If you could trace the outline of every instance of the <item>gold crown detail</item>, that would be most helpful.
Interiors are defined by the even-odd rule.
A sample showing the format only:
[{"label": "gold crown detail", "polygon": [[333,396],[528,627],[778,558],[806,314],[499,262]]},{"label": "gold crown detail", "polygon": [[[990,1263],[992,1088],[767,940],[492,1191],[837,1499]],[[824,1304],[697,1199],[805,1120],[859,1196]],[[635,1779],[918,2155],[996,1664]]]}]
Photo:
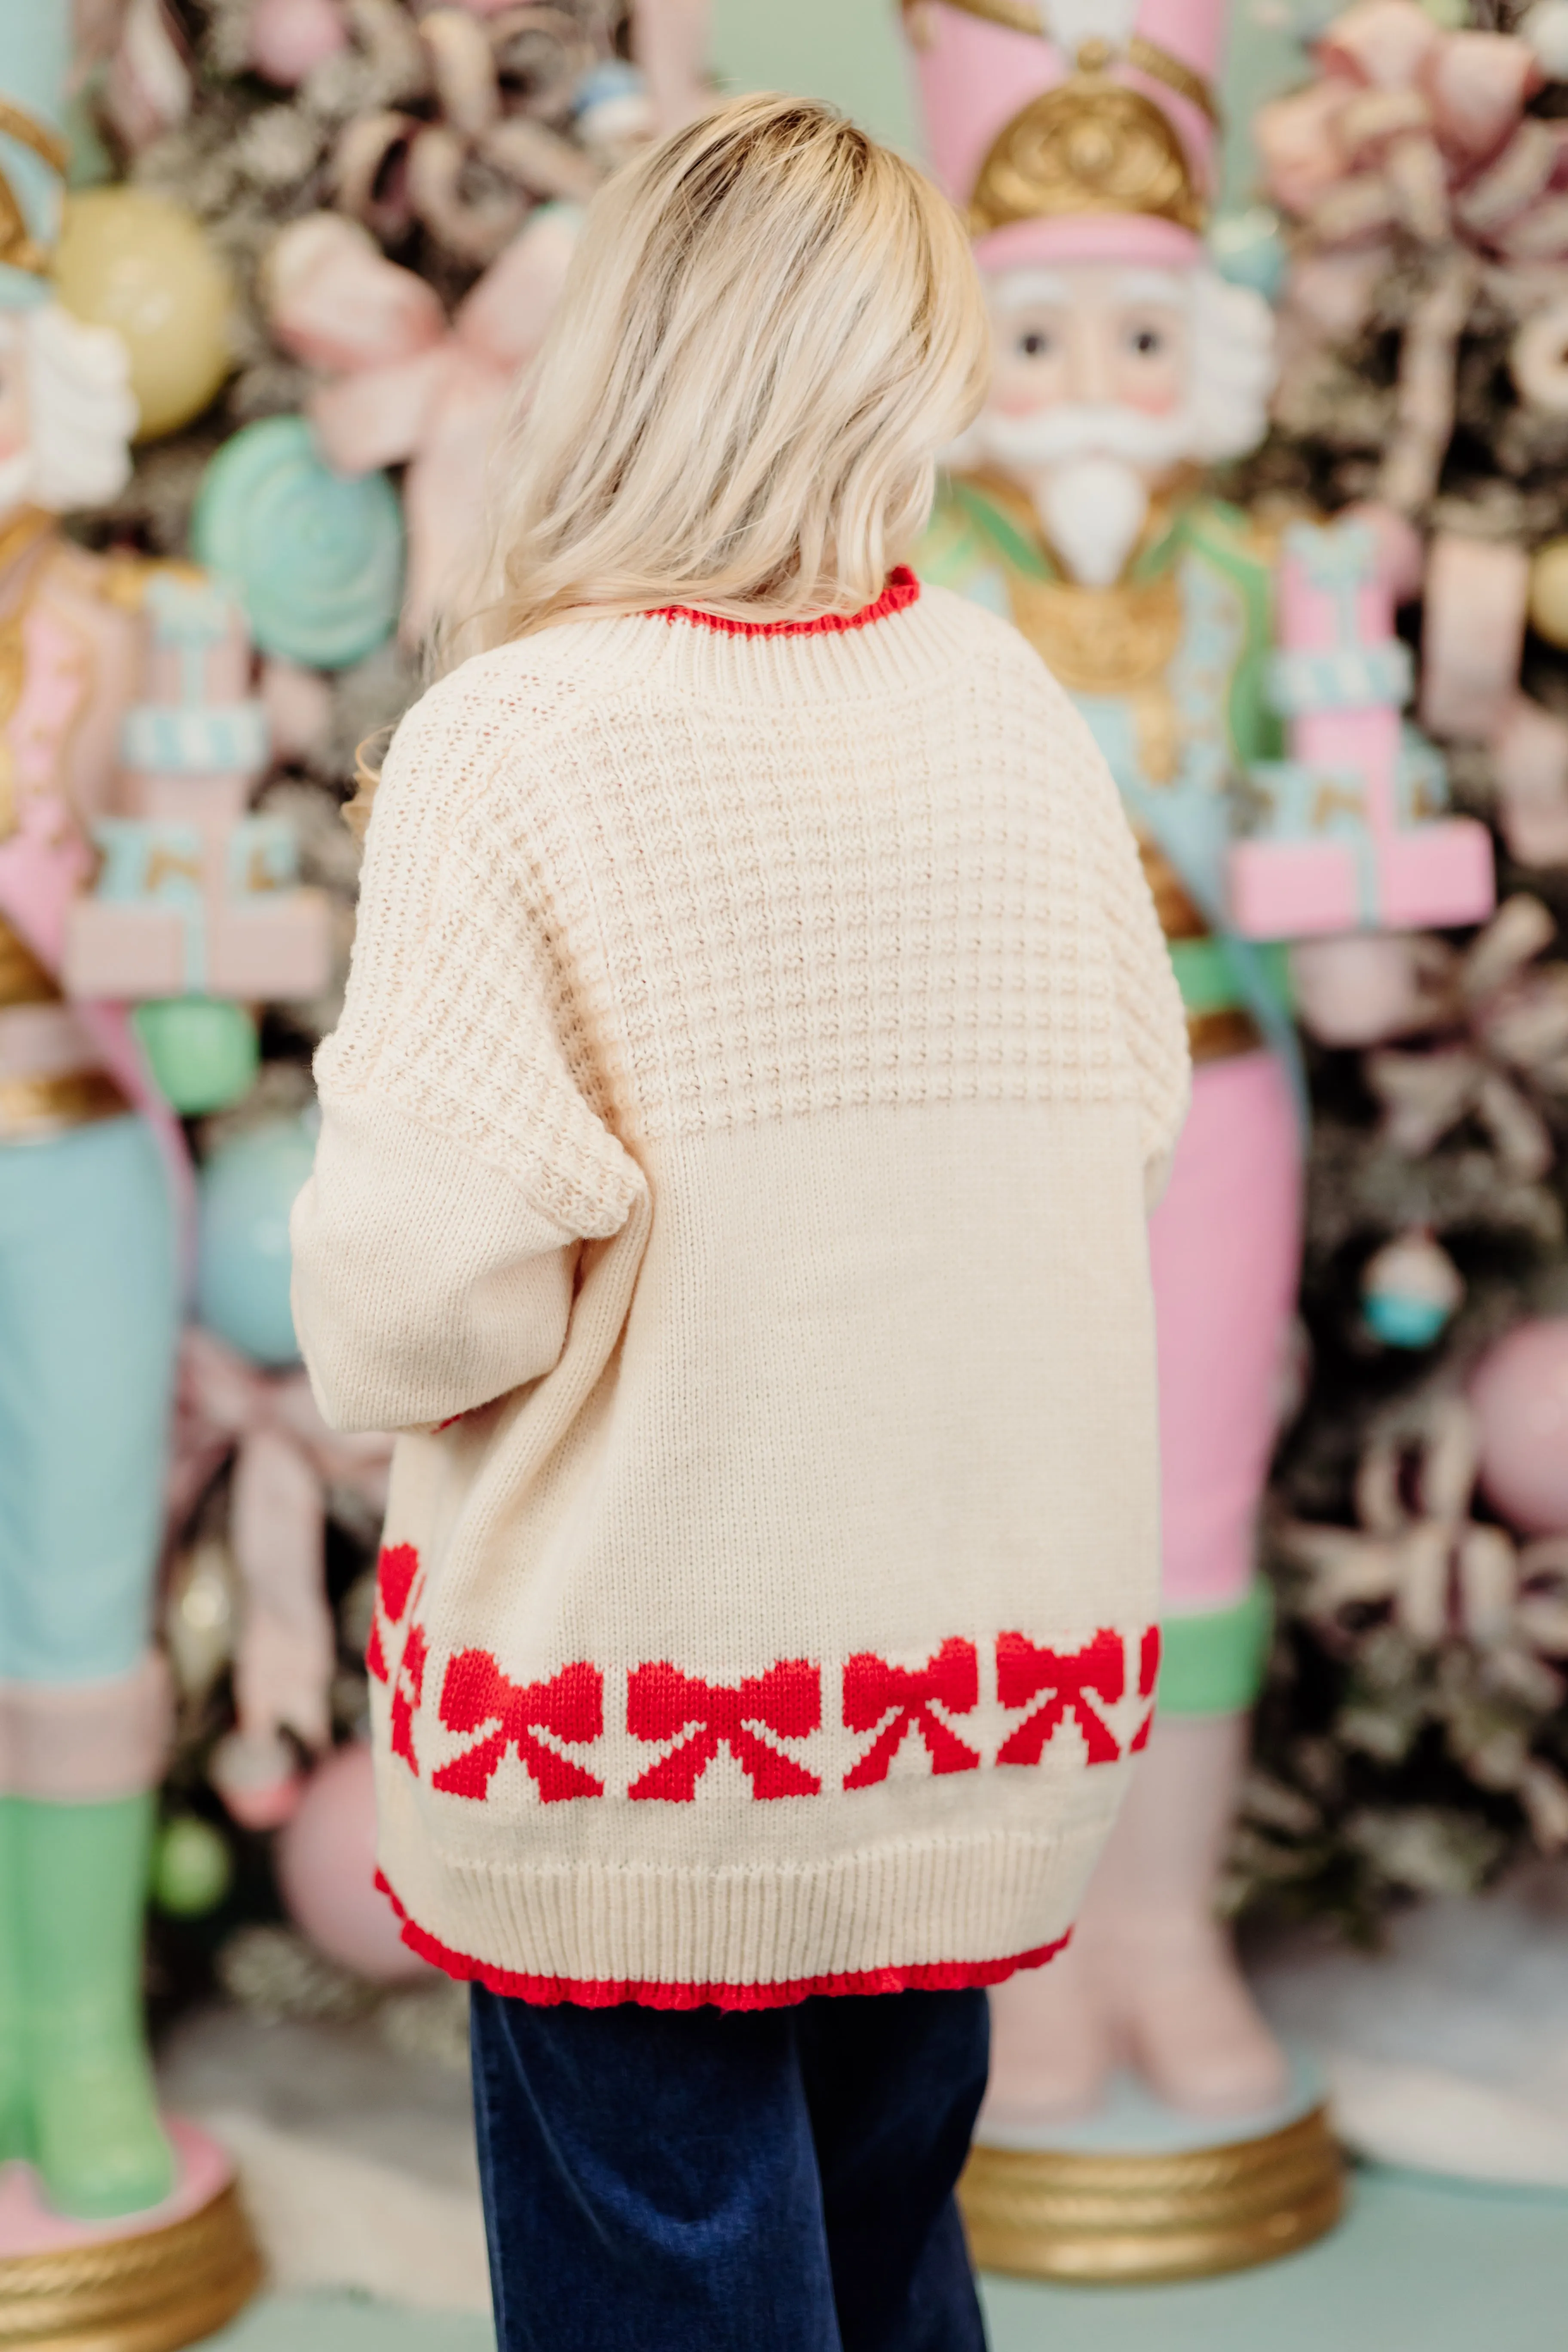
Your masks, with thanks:
[{"label": "gold crown detail", "polygon": [[[1202,230],[1206,206],[1180,135],[1165,111],[1148,96],[1110,77],[1117,53],[1108,42],[1094,40],[1082,45],[1071,78],[1035,99],[1001,131],[984,159],[968,209],[970,231],[977,236],[1015,222],[1087,213],[1129,213],[1164,218],[1192,232]],[[1120,54],[1127,65],[1173,91],[1217,126],[1220,111],[1207,82],[1193,69],[1142,36],[1133,35]],[[944,0],[944,5],[1038,37],[1045,37],[1038,0]],[[928,0],[902,0],[917,25],[919,13]]]}]

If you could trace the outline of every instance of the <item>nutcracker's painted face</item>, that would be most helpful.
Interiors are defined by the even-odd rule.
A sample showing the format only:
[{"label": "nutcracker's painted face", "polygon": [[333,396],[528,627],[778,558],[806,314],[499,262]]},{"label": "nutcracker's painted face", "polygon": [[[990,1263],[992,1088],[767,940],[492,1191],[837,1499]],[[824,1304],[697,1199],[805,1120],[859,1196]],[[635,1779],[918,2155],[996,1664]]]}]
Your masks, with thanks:
[{"label": "nutcracker's painted face", "polygon": [[1205,464],[1243,454],[1263,437],[1273,373],[1271,312],[1257,295],[1225,283],[1206,265],[1172,270],[1077,264],[1001,272],[987,284],[996,346],[991,397],[952,461],[998,467],[1028,490],[1048,538],[1069,572],[1087,584],[1104,586],[1117,579],[1142,530],[1152,496],[1185,463]]},{"label": "nutcracker's painted face", "polygon": [[1189,377],[1191,321],[1184,289],[1178,280],[1087,268],[1075,273],[1022,273],[997,289],[992,412],[1005,417],[1031,416],[1047,409],[1116,407],[1152,418],[1166,418],[1185,404]]}]

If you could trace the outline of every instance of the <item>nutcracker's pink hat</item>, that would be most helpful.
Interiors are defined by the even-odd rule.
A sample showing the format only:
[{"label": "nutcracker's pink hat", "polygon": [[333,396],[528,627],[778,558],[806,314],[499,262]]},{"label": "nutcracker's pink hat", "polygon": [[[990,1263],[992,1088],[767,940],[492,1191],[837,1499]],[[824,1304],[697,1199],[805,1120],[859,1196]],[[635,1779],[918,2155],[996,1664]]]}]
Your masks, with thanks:
[{"label": "nutcracker's pink hat", "polygon": [[992,269],[1088,260],[1159,267],[1193,263],[1214,186],[1218,115],[1215,84],[1224,48],[1227,0],[904,0],[935,175],[969,219],[982,268]]}]

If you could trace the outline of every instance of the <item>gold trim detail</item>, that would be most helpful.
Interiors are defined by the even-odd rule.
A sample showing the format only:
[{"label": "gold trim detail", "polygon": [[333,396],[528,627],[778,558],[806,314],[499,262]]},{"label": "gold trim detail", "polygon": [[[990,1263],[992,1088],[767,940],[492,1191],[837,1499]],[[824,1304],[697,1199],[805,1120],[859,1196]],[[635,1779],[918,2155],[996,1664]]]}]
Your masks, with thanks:
[{"label": "gold trim detail", "polygon": [[61,992],[54,979],[16,930],[0,916],[0,1010],[18,1005],[59,1002]]},{"label": "gold trim detail", "polygon": [[0,2346],[21,2352],[174,2352],[216,2332],[241,2309],[259,2286],[262,2268],[236,2189],[231,2185],[195,2214],[164,2228],[118,2239],[92,2241],[68,2251],[0,2260]]},{"label": "gold trim detail", "polygon": [[1190,1057],[1194,1065],[1204,1065],[1235,1057],[1258,1050],[1264,1042],[1260,1030],[1250,1013],[1238,1007],[1202,1013],[1187,1012],[1185,1016]]},{"label": "gold trim detail", "polygon": [[1097,65],[1038,96],[1002,128],[983,163],[968,211],[970,231],[977,237],[1016,222],[1088,214],[1129,215],[1163,218],[1194,234],[1202,228],[1205,211],[1180,136],[1159,105],[1142,93],[1113,79]]},{"label": "gold trim detail", "polygon": [[[107,1070],[90,1069],[28,1077],[0,1077],[0,1145],[39,1140],[78,1127],[125,1115],[132,1107],[123,1092]],[[4,2264],[0,2263],[0,2347],[6,2342],[4,2328]]]},{"label": "gold trim detail", "polygon": [[1036,580],[1010,567],[1007,583],[1013,621],[1069,693],[1096,697],[1124,697],[1132,704],[1140,761],[1149,782],[1162,786],[1175,779],[1182,750],[1180,720],[1167,678],[1180,647],[1184,622],[1179,583],[1173,568],[1150,581],[1092,589],[1077,583]]},{"label": "gold trim detail", "polygon": [[1193,68],[1137,33],[1126,44],[1126,63],[1150,79],[1158,80],[1201,112],[1216,131],[1223,127],[1223,111],[1209,83]]},{"label": "gold trim detail", "polygon": [[960,2197],[973,2260],[981,2268],[1077,2283],[1140,2283],[1206,2277],[1262,2263],[1298,2251],[1332,2229],[1344,2209],[1343,2165],[1321,2106],[1283,2129],[1259,2137],[1173,2155],[1088,2155],[1053,2151],[1005,2151],[977,2145],[960,2183]]},{"label": "gold trim detail", "polygon": [[63,178],[68,166],[69,151],[67,140],[10,100],[0,95],[0,134],[10,138],[31,151]]}]

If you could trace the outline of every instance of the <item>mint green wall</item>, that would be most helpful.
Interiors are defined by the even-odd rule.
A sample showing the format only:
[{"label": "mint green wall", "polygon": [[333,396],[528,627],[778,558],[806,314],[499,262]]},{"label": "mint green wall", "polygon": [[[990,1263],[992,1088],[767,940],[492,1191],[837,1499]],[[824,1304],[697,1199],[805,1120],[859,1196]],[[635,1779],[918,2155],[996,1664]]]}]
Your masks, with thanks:
[{"label": "mint green wall", "polygon": [[878,138],[913,153],[921,152],[912,92],[903,53],[897,0],[713,0],[712,64],[722,85],[731,89],[775,89],[831,100]]}]

